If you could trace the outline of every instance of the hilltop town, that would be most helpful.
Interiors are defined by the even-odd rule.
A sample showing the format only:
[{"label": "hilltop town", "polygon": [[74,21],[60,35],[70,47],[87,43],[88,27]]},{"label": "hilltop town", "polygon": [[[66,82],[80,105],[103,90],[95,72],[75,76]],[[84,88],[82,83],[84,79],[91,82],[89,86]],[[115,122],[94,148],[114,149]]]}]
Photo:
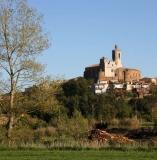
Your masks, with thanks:
[{"label": "hilltop town", "polygon": [[99,64],[89,65],[91,66],[86,67],[84,72],[84,76],[87,80],[91,80],[94,82],[91,91],[97,94],[107,94],[107,89],[109,88],[109,84],[113,84],[116,91],[121,93],[127,91],[136,90],[136,91],[139,97],[140,96],[149,95],[149,92],[152,82],[155,86],[157,83],[157,78],[141,78],[142,76],[142,71],[132,68],[124,68],[122,64],[122,54],[120,49],[119,51],[118,45],[115,45],[115,49],[113,50],[112,51],[112,60],[108,62],[108,59],[104,57],[101,58]]}]

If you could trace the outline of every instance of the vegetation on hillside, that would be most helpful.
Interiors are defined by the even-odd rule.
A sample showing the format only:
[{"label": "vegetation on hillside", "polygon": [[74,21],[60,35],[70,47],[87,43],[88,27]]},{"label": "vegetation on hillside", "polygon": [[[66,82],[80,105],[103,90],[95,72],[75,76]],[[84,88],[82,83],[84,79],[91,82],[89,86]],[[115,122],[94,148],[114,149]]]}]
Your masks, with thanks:
[{"label": "vegetation on hillside", "polygon": [[[66,81],[50,80],[45,81],[39,85],[36,85],[27,89],[25,92],[17,92],[15,95],[14,104],[16,106],[12,112],[16,117],[12,134],[12,140],[19,141],[46,141],[46,139],[53,141],[62,141],[75,140],[77,141],[88,140],[88,135],[90,130],[97,128],[104,129],[116,128],[135,129],[140,129],[144,123],[154,123],[154,128],[156,128],[157,121],[156,102],[157,96],[153,95],[148,97],[139,98],[135,97],[129,97],[129,101],[127,95],[120,96],[115,94],[111,94],[106,95],[100,94],[98,95],[91,92],[91,87],[92,82],[81,77],[74,81]],[[7,114],[9,107],[9,100],[3,99],[1,101],[1,112]],[[7,124],[3,124],[1,127],[1,136],[0,138],[1,142],[5,142],[7,130]]]},{"label": "vegetation on hillside", "polygon": [[[5,4],[0,0],[0,50],[0,68],[8,74],[7,80],[1,80],[0,89],[4,94],[1,95],[0,104],[0,112],[2,116],[0,118],[0,142],[4,144],[12,145],[15,143],[24,143],[31,142],[36,143],[41,140],[44,144],[50,144],[47,142],[63,142],[71,140],[75,141],[88,142],[88,134],[90,130],[97,128],[101,129],[118,128],[136,129],[141,128],[143,123],[150,123],[154,124],[154,130],[157,126],[157,92],[156,88],[152,83],[151,88],[152,95],[139,99],[135,91],[116,92],[112,84],[110,84],[106,94],[95,94],[91,92],[91,87],[93,82],[80,77],[77,79],[65,81],[61,78],[58,79],[50,77],[43,78],[42,74],[44,70],[44,66],[36,61],[36,58],[41,55],[43,50],[49,48],[49,34],[44,32],[42,28],[42,20],[43,16],[34,9],[28,7],[27,0],[7,0]],[[36,84],[31,87],[24,89],[29,84]]]}]

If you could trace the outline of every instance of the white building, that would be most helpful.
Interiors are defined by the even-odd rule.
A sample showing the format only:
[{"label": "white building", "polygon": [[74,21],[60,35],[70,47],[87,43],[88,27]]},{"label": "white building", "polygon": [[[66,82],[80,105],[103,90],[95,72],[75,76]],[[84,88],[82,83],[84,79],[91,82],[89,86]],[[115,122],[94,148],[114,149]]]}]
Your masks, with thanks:
[{"label": "white building", "polygon": [[[145,93],[149,93],[149,87],[148,83],[141,84],[139,83],[128,83],[130,84],[122,83],[113,83],[114,85],[114,89],[121,90],[128,90],[128,91],[133,89],[137,89],[141,90]],[[92,92],[96,93],[97,94],[101,94],[106,93],[107,90],[109,86],[110,85],[106,82],[108,81],[98,81],[98,83],[95,83],[92,87]]]},{"label": "white building", "polygon": [[95,94],[99,94],[106,93],[106,91],[108,87],[109,83],[108,85],[107,81],[98,81],[97,83],[93,84],[92,88],[92,92],[97,93]]},{"label": "white building", "polygon": [[115,50],[112,50],[112,60],[110,61],[108,61],[108,59],[104,57],[103,56],[100,60],[100,67],[105,74],[104,76],[107,77],[115,77],[115,69],[122,67],[121,58],[121,50],[119,50],[117,45],[115,45]]}]

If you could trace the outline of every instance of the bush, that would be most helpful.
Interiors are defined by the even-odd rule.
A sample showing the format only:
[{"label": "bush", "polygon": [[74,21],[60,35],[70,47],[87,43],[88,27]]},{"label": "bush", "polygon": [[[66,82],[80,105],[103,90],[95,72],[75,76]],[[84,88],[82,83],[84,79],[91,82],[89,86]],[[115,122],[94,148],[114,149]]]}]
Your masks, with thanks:
[{"label": "bush", "polygon": [[126,118],[122,120],[120,120],[119,125],[120,128],[124,128],[137,129],[141,127],[141,124],[139,120],[135,118]]},{"label": "bush", "polygon": [[88,122],[88,130],[96,129],[95,128],[96,120],[94,119],[90,119],[89,117]]},{"label": "bush", "polygon": [[113,127],[118,127],[119,125],[120,120],[115,118],[111,120],[110,125]]},{"label": "bush", "polygon": [[33,128],[34,129],[45,127],[47,126],[47,123],[43,120],[40,119],[38,120],[37,121]]},{"label": "bush", "polygon": [[40,139],[44,137],[45,135],[46,128],[38,128],[34,133],[34,138],[36,139]]},{"label": "bush", "polygon": [[0,142],[2,142],[6,137],[6,131],[7,133],[6,127],[5,127],[2,125],[0,125]]},{"label": "bush", "polygon": [[56,133],[56,128],[51,126],[50,126],[48,127],[47,127],[45,131],[45,135],[49,137],[55,135]]}]

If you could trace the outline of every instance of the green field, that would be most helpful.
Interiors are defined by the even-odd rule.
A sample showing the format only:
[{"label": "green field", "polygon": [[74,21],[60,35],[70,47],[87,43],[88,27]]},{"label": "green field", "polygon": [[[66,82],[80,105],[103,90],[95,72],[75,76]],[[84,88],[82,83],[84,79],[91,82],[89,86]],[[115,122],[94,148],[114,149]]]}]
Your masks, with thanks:
[{"label": "green field", "polygon": [[124,151],[116,150],[88,150],[84,151],[82,150],[78,151],[74,150],[75,151],[69,150],[60,150],[62,151],[56,150],[40,150],[42,149],[34,150],[22,150],[15,149],[11,150],[0,150],[0,160],[153,160],[157,159],[157,152],[156,150],[148,151],[140,151],[128,150]]}]

